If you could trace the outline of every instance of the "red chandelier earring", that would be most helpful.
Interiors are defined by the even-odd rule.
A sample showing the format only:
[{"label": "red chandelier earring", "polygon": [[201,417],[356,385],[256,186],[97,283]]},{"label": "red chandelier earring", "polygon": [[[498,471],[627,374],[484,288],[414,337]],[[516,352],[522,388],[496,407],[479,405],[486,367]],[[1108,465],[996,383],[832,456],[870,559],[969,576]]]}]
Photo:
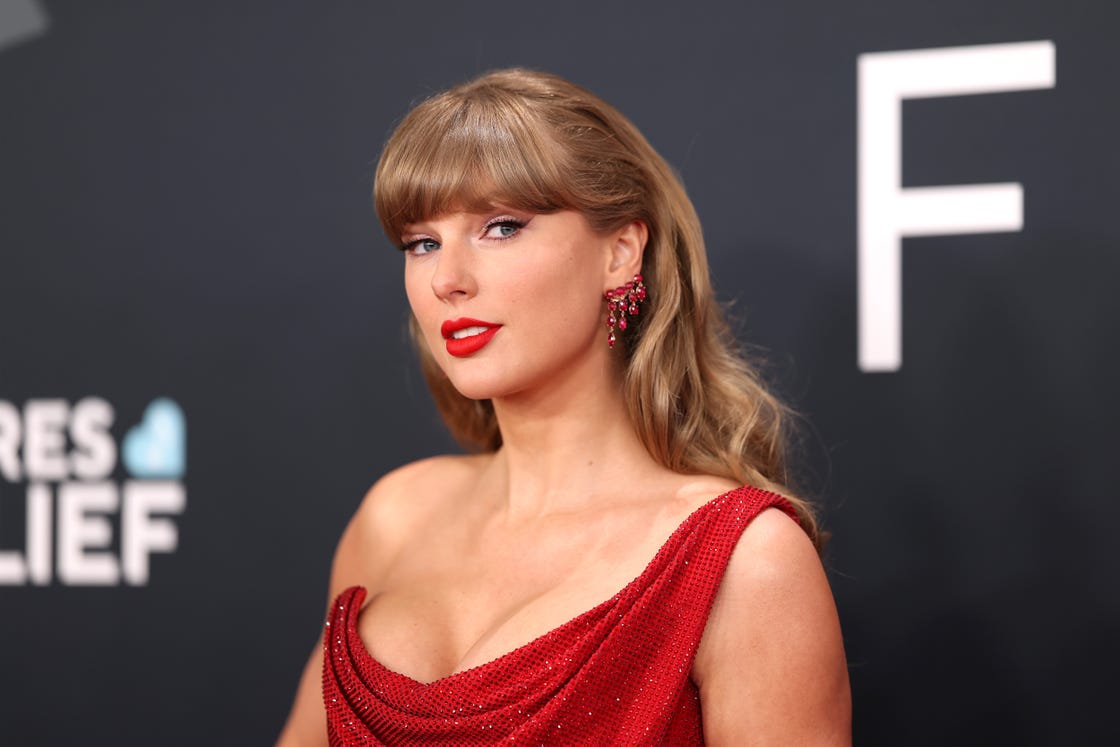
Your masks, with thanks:
[{"label": "red chandelier earring", "polygon": [[647,297],[647,291],[641,275],[637,273],[631,281],[612,290],[605,291],[604,296],[608,304],[608,316],[607,325],[609,330],[608,339],[608,346],[613,349],[616,339],[616,326],[618,331],[624,330],[628,327],[627,316],[636,317],[639,312],[639,304],[645,301]]}]

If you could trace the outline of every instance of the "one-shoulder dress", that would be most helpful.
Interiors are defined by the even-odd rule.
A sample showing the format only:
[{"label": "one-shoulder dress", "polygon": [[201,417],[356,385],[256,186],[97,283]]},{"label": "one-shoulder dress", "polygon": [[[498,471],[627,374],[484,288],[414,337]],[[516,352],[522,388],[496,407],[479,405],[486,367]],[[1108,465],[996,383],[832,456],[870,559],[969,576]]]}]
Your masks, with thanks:
[{"label": "one-shoulder dress", "polygon": [[641,574],[611,598],[523,646],[482,665],[425,684],[388,669],[371,656],[358,635],[357,618],[367,591],[358,585],[344,590],[331,605],[324,635],[323,693],[331,745],[703,745],[699,692],[690,678],[692,664],[725,568],[744,528],[764,509],[775,506],[797,520],[791,505],[782,496],[748,486],[730,491],[699,507],[675,530]]}]

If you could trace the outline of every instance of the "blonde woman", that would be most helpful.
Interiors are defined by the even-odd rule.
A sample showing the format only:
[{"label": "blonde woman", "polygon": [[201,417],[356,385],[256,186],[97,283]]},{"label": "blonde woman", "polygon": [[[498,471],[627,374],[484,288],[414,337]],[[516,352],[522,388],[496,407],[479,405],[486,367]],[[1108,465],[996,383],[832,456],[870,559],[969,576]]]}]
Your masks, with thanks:
[{"label": "blonde woman", "polygon": [[436,457],[401,467],[374,484],[345,531],[334,558],[324,636],[310,658],[280,743],[288,744],[554,744],[843,744],[850,740],[850,694],[838,619],[818,553],[814,513],[785,486],[786,413],[738,351],[713,295],[698,216],[672,170],[625,117],[593,94],[554,75],[515,69],[493,72],[436,95],[411,110],[387,143],[377,169],[373,200],[385,232],[401,248],[414,336],[429,386],[451,432],[473,453]]}]

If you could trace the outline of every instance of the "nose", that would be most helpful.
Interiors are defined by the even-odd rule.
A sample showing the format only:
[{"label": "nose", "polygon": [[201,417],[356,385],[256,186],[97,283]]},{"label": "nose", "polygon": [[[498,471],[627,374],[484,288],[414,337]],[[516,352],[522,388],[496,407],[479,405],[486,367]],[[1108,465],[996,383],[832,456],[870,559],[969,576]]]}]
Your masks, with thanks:
[{"label": "nose", "polygon": [[431,282],[432,289],[436,296],[445,301],[456,301],[473,296],[477,290],[477,286],[473,269],[473,255],[471,247],[468,242],[459,240],[450,240],[444,242],[439,250]]}]

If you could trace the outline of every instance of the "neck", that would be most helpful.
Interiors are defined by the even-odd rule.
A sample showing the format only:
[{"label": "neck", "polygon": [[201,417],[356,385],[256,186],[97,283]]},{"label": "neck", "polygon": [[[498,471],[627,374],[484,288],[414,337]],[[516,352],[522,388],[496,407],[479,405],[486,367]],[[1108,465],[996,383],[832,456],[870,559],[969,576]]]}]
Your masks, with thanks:
[{"label": "neck", "polygon": [[[594,502],[601,503],[603,494],[624,495],[635,474],[648,473],[659,468],[639,441],[627,414],[620,385],[566,386],[554,382],[549,388],[493,401],[504,443],[492,465],[496,489],[507,496],[507,510],[510,518],[532,518],[550,513],[579,510]],[[618,382],[609,370],[610,360],[604,360],[596,378],[600,381]]]}]

